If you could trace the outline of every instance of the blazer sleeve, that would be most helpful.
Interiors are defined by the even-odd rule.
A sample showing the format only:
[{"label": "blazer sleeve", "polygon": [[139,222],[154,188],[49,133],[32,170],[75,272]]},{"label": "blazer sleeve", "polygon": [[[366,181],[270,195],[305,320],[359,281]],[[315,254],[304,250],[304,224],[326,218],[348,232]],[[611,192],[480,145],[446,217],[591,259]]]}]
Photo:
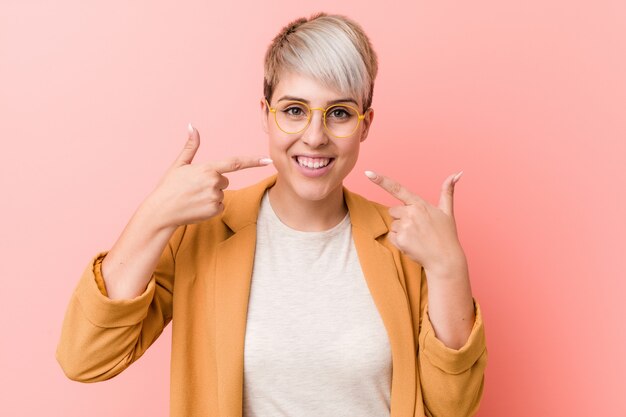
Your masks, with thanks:
[{"label": "blazer sleeve", "polygon": [[164,249],[144,292],[133,299],[108,299],[100,264],[108,251],[100,252],[91,259],[81,276],[72,294],[65,313],[60,336],[55,355],[57,360],[67,377],[73,380],[83,382],[95,382],[109,379],[120,373],[140,357],[159,336],[172,317],[175,258],[176,241],[180,242],[185,226],[181,226],[175,232]]},{"label": "blazer sleeve", "polygon": [[435,332],[428,316],[427,285],[424,269],[421,267],[421,294],[420,298],[421,312],[421,322],[418,340],[418,368],[425,409],[427,417],[459,417],[472,416],[476,414],[483,394],[484,382],[484,373],[487,361],[487,354],[485,334],[482,315],[479,304],[474,298],[475,316],[475,321],[471,332],[465,345],[457,350],[448,347],[436,337]]}]

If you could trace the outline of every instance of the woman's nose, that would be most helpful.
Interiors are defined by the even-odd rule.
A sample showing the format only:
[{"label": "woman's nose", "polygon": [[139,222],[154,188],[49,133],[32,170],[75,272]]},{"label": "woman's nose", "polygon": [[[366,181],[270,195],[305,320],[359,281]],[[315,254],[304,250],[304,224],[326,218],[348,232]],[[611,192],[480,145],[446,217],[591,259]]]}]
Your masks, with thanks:
[{"label": "woman's nose", "polygon": [[323,116],[321,112],[313,112],[310,123],[305,130],[302,135],[302,140],[310,146],[310,147],[315,148],[323,145],[328,142],[328,138],[327,133],[324,127]]}]

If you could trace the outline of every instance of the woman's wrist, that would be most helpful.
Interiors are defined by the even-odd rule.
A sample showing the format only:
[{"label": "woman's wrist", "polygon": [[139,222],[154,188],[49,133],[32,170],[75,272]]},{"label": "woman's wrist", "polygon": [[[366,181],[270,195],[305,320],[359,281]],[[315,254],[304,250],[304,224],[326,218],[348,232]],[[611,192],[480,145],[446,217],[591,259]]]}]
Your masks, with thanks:
[{"label": "woman's wrist", "polygon": [[151,195],[144,200],[138,208],[134,216],[138,219],[138,220],[146,229],[155,233],[158,233],[162,231],[174,232],[178,226],[172,222],[168,220],[168,216],[162,211],[163,204],[159,202],[158,197]]}]

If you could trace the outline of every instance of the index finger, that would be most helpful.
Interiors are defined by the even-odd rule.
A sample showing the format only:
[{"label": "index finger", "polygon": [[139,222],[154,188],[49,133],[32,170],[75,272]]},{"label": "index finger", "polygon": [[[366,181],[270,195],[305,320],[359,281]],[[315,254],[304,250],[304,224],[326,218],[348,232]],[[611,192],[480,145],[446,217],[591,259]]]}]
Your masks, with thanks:
[{"label": "index finger", "polygon": [[421,201],[420,197],[414,194],[409,191],[403,186],[398,182],[392,179],[380,174],[375,173],[371,171],[365,171],[367,177],[375,183],[395,197],[401,201],[406,204],[410,204],[416,202]]},{"label": "index finger", "polygon": [[221,174],[240,170],[248,168],[265,166],[273,162],[270,158],[262,157],[233,157],[221,161],[209,163],[210,166],[217,172]]}]

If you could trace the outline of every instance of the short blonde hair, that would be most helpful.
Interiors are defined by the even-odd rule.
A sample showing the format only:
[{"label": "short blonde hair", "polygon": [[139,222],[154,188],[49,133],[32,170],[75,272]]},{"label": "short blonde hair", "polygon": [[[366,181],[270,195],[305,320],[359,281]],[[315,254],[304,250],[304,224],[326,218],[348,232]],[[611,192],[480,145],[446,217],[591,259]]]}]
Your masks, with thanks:
[{"label": "short blonde hair", "polygon": [[363,112],[370,107],[372,102],[374,82],[378,69],[377,56],[367,36],[359,24],[342,15],[331,15],[321,12],[308,18],[299,18],[287,24],[273,40],[266,52],[264,66],[264,96],[271,103],[273,91],[278,83],[281,71],[286,70],[309,76],[329,87],[347,93],[363,101]]}]

